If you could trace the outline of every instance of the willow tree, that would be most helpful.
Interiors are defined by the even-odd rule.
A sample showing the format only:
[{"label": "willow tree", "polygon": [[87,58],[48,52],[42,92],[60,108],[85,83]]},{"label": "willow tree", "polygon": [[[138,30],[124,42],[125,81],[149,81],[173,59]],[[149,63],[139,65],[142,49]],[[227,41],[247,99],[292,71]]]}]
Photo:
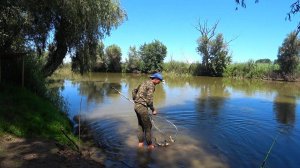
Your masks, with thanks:
[{"label": "willow tree", "polygon": [[87,70],[91,67],[87,62],[93,62],[96,56],[97,45],[99,40],[110,34],[111,29],[120,25],[126,18],[126,14],[117,0],[31,0],[4,0],[0,2],[0,49],[3,53],[16,52],[19,50],[34,50],[37,55],[41,57],[48,49],[46,62],[42,70],[45,77],[52,74],[62,62],[68,53],[77,60],[79,60],[80,69],[83,71]]}]

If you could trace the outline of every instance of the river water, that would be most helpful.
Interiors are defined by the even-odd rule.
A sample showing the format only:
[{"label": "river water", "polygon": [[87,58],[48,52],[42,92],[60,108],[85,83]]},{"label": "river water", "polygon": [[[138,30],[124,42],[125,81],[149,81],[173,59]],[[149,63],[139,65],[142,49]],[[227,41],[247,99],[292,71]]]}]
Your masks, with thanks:
[{"label": "river water", "polygon": [[157,86],[154,96],[154,104],[158,110],[158,116],[174,123],[179,129],[176,142],[167,147],[159,147],[150,152],[146,149],[142,150],[137,148],[137,119],[131,103],[122,97],[110,87],[114,87],[130,98],[132,89],[138,86],[138,84],[149,78],[145,75],[109,73],[93,73],[76,80],[64,79],[61,94],[69,103],[69,112],[70,118],[79,114],[85,115],[91,128],[97,144],[103,149],[107,156],[105,163],[108,167],[216,167],[248,168],[260,167],[266,157],[269,150],[271,150],[266,160],[265,167],[279,168],[296,167],[300,166],[300,126],[299,113],[300,83],[295,83],[264,81],[236,80],[222,78],[202,77],[166,78],[166,82]]}]

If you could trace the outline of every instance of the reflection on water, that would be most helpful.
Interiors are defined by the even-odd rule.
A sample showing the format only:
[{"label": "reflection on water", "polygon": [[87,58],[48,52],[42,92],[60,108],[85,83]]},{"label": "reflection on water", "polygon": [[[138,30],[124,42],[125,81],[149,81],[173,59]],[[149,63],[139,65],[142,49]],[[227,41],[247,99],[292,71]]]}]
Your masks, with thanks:
[{"label": "reflection on water", "polygon": [[[178,126],[179,132],[177,140],[174,144],[166,148],[157,148],[152,152],[137,149],[137,139],[136,135],[137,123],[132,104],[115,92],[111,87],[115,87],[127,96],[131,97],[131,90],[148,78],[144,75],[122,74],[109,74],[93,73],[79,81],[72,81],[65,79],[61,89],[62,94],[70,104],[70,118],[80,113],[88,115],[89,125],[92,129],[97,143],[107,154],[106,166],[111,167],[238,167],[259,167],[277,134],[279,135],[267,161],[266,167],[297,167],[300,163],[299,157],[300,137],[299,110],[300,85],[296,83],[288,83],[265,81],[236,80],[217,78],[204,77],[170,78],[166,77],[166,84],[157,86],[154,97],[154,103],[159,109],[159,116],[174,122]],[[80,103],[82,99],[82,106],[80,111]]]},{"label": "reflection on water", "polygon": [[230,94],[228,90],[226,89],[226,85],[221,81],[223,80],[215,80],[214,78],[210,78],[202,82],[202,83],[200,87],[200,95],[198,101],[198,111],[200,112],[204,112],[207,114],[216,115],[214,116],[218,115],[219,111],[223,107],[224,103],[224,102]]},{"label": "reflection on water", "polygon": [[274,103],[274,110],[276,114],[277,121],[280,123],[287,125],[292,125],[292,127],[295,123],[295,117],[297,101],[297,95],[294,94],[295,90],[296,92],[297,90],[290,89],[288,85],[284,85],[284,86],[277,90],[277,95],[275,96]]}]

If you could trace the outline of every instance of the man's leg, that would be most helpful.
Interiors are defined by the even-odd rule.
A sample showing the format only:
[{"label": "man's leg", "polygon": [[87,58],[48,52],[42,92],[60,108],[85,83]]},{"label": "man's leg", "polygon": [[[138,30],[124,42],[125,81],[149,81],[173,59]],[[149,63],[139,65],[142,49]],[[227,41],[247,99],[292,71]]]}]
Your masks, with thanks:
[{"label": "man's leg", "polygon": [[144,145],[144,130],[142,122],[141,115],[139,114],[140,112],[139,113],[140,109],[139,111],[140,108],[135,108],[136,116],[137,114],[138,124],[138,128],[137,133],[139,144],[138,142],[138,147],[143,147]]},{"label": "man's leg", "polygon": [[[152,136],[151,131],[152,125],[148,112],[148,108],[144,106],[140,105],[142,106],[136,106],[136,108],[135,108],[139,121],[139,127],[141,126],[142,129],[138,129],[143,131],[141,135],[139,130],[139,136],[142,135],[141,137],[144,138],[144,134],[145,132],[146,140],[149,150],[150,149],[154,148],[154,145],[152,143]],[[140,140],[139,142],[141,142]]]},{"label": "man's leg", "polygon": [[152,143],[152,135],[151,131],[152,125],[148,112],[148,111],[147,107],[145,111],[143,111],[142,115],[141,113],[142,125],[145,132],[146,140],[148,147],[149,148],[154,148],[154,145]]}]

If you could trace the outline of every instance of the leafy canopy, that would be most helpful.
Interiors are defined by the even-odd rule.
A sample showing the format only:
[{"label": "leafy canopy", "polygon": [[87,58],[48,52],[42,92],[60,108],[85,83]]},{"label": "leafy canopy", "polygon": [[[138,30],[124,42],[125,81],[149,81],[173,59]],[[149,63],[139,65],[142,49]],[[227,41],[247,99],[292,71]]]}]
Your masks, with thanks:
[{"label": "leafy canopy", "polygon": [[140,56],[143,61],[143,64],[142,71],[146,73],[150,73],[156,71],[162,71],[163,67],[163,62],[166,56],[167,52],[167,48],[164,44],[157,40],[155,40],[155,41],[148,44],[145,43],[145,44],[140,47],[140,51],[139,52]]},{"label": "leafy canopy", "polygon": [[280,66],[280,69],[282,73],[287,74],[291,74],[295,73],[296,70],[299,63],[299,58],[300,44],[300,40],[298,37],[298,32],[292,32],[285,38],[283,43],[281,47],[279,47],[278,54],[278,59],[277,61]]},{"label": "leafy canopy", "polygon": [[202,75],[217,76],[222,76],[223,73],[226,68],[226,67],[231,61],[231,57],[229,54],[228,44],[224,39],[222,34],[217,34],[216,36],[215,31],[217,27],[218,23],[218,22],[214,24],[211,28],[208,27],[206,22],[202,24],[199,22],[197,27],[196,28],[200,33],[201,34],[198,40],[197,41],[198,45],[196,49],[196,50],[202,57],[202,63],[203,67],[202,71]]},{"label": "leafy canopy", "polygon": [[93,62],[95,56],[95,52],[99,40],[110,34],[111,29],[120,25],[127,18],[125,11],[120,6],[118,0],[30,0],[2,0],[0,6],[0,50],[4,53],[25,52],[29,50],[35,50],[38,56],[42,57],[43,53],[48,50],[44,67],[43,72],[45,76],[50,76],[62,62],[68,52],[71,57],[75,57],[83,71],[91,69],[87,62]]}]

